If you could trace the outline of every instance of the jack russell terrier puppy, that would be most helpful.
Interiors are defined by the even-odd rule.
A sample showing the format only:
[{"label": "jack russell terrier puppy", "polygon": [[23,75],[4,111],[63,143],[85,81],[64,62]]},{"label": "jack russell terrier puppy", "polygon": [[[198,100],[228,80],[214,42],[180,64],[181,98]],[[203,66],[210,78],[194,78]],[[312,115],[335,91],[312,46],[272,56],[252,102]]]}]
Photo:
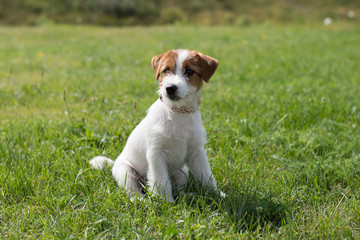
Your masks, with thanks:
[{"label": "jack russell terrier puppy", "polygon": [[100,169],[113,164],[112,173],[119,186],[124,187],[130,196],[143,196],[143,186],[147,183],[150,191],[160,195],[165,199],[174,202],[173,189],[183,190],[186,185],[190,170],[195,179],[205,186],[215,189],[222,197],[226,195],[217,189],[216,183],[210,167],[204,146],[206,142],[206,133],[203,127],[199,110],[201,88],[204,82],[208,82],[218,66],[218,60],[195,51],[184,50],[171,50],[152,58],[152,66],[155,72],[155,80],[160,79],[159,99],[148,109],[147,115],[131,133],[122,152],[115,162],[103,156],[94,157],[89,163],[95,168]]}]

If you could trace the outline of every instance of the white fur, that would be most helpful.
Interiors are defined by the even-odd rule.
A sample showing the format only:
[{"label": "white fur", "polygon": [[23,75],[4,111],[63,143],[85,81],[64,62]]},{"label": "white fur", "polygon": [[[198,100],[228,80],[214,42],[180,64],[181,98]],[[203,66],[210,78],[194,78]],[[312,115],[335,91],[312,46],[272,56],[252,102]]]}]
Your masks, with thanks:
[{"label": "white fur", "polygon": [[[188,51],[184,50],[178,51],[177,68],[174,74],[164,78],[162,86],[158,92],[162,96],[162,100],[158,99],[149,109],[146,116],[132,132],[122,152],[114,163],[112,170],[112,174],[120,186],[125,188],[131,194],[142,195],[142,180],[146,179],[148,185],[150,190],[159,195],[172,202],[174,201],[172,192],[173,188],[182,189],[186,184],[189,170],[197,181],[201,182],[203,186],[209,186],[216,189],[216,182],[211,171],[204,146],[206,142],[206,133],[202,125],[201,116],[199,110],[192,113],[181,113],[171,110],[173,106],[197,109],[200,91],[186,81],[187,79],[183,76],[182,63],[188,56]],[[104,167],[112,162],[110,159],[103,157],[97,157],[90,161],[91,165],[97,168]],[[169,99],[166,92],[166,87],[170,85],[176,85],[178,88],[178,96],[180,99],[176,101]]]},{"label": "white fur", "polygon": [[187,58],[189,54],[189,51],[187,50],[177,50],[178,58],[177,56],[176,63],[176,74],[179,75],[180,75],[183,69],[181,68],[182,64]]}]

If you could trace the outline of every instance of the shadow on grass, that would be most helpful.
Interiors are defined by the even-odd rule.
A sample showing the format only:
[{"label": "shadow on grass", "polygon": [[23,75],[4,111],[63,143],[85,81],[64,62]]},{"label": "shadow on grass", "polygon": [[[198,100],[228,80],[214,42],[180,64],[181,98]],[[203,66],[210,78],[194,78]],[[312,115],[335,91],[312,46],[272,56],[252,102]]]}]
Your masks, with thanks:
[{"label": "shadow on grass", "polygon": [[[278,231],[286,222],[286,213],[284,205],[276,201],[270,196],[261,196],[261,194],[253,190],[251,192],[247,190],[240,191],[236,189],[226,192],[227,196],[223,199],[220,194],[213,191],[201,189],[201,187],[192,185],[189,192],[196,192],[196,194],[190,194],[185,197],[185,200],[190,207],[194,207],[200,209],[210,207],[213,211],[217,211],[226,216],[228,222],[236,228],[239,232],[259,230],[259,227],[263,231]],[[184,199],[180,199],[178,200],[183,201]]]},{"label": "shadow on grass", "polygon": [[239,231],[244,231],[246,230],[253,231],[261,227],[262,229],[267,228],[268,230],[275,231],[281,227],[286,221],[286,213],[285,208],[282,204],[275,201],[269,196],[264,197],[260,197],[255,193],[251,194],[247,193],[239,193],[232,195],[230,195],[219,203],[219,208],[227,213],[230,219],[235,225]]}]

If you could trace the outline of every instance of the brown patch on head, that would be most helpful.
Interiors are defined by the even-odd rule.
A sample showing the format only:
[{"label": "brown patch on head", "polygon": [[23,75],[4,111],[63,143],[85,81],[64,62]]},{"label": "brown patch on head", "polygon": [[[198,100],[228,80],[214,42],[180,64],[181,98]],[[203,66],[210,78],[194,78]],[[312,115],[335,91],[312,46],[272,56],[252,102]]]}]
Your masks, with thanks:
[{"label": "brown patch on head", "polygon": [[202,54],[196,51],[192,51],[184,62],[183,61],[182,67],[185,74],[187,70],[190,70],[194,72],[192,74],[188,76],[188,80],[191,85],[195,86],[198,90],[202,87],[203,83],[203,81],[208,82],[216,70],[218,66],[218,61],[215,59],[211,57]]},{"label": "brown patch on head", "polygon": [[160,83],[160,87],[162,85],[162,81],[164,77],[168,74],[176,72],[175,71],[177,54],[175,51],[169,50],[169,51],[163,54],[158,55],[152,58],[152,66],[155,72],[155,78],[157,81],[161,75]]},{"label": "brown patch on head", "polygon": [[[182,64],[182,69],[184,73],[185,77],[187,77],[189,84],[193,85],[198,90],[202,87],[203,83],[202,72],[200,61],[200,57],[196,51],[191,51],[193,52],[190,52],[187,58]],[[190,75],[185,73],[190,70],[193,73]]]}]

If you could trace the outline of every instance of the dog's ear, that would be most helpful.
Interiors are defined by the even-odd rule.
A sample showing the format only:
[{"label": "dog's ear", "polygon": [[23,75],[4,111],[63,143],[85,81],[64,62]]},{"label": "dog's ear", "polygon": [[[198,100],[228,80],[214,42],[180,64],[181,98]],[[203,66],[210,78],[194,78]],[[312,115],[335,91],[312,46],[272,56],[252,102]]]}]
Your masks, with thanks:
[{"label": "dog's ear", "polygon": [[215,59],[209,56],[199,53],[198,53],[200,57],[200,65],[202,73],[202,77],[205,82],[208,82],[213,74],[214,74],[217,68],[219,63],[218,60]]},{"label": "dog's ear", "polygon": [[158,55],[152,58],[152,66],[154,70],[155,74],[155,80],[159,80],[158,79],[160,75],[160,65],[161,59],[164,55],[165,54],[162,54]]}]

